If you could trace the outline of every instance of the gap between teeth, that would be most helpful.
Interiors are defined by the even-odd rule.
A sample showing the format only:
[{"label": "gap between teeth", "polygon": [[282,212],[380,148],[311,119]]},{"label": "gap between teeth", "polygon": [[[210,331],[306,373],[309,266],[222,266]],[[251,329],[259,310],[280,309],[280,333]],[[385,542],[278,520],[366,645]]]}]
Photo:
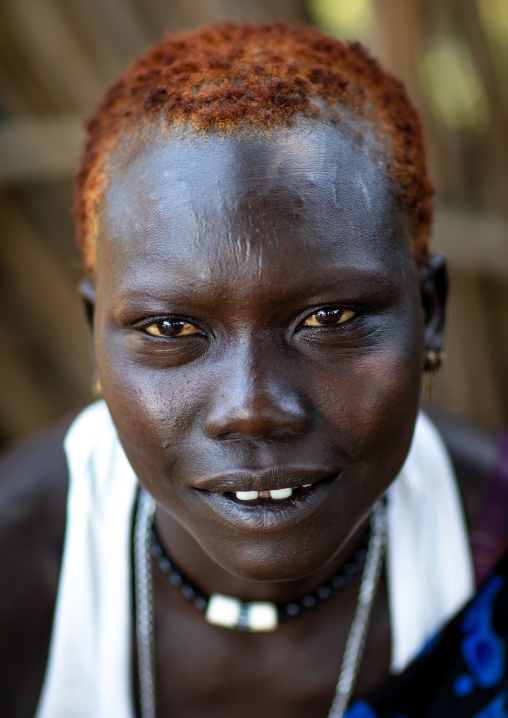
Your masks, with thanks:
[{"label": "gap between teeth", "polygon": [[[282,488],[284,489],[271,490],[269,492],[272,499],[280,500],[288,498],[292,495],[294,489],[288,488]],[[259,491],[239,491],[235,493],[237,500],[248,501],[257,500],[259,497]],[[307,488],[311,486],[311,484],[305,484],[302,488]]]}]

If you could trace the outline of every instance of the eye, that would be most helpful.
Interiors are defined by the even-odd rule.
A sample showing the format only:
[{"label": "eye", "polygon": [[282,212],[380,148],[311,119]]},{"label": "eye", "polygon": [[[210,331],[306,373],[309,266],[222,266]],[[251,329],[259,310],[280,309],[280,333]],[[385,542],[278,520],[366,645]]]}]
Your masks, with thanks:
[{"label": "eye", "polygon": [[199,329],[194,325],[186,321],[178,320],[163,319],[152,323],[144,327],[144,331],[150,335],[156,337],[163,337],[174,338],[193,335],[199,333]]},{"label": "eye", "polygon": [[356,312],[352,310],[341,308],[331,308],[329,309],[322,309],[312,314],[303,322],[303,326],[333,326],[347,322],[355,316]]}]

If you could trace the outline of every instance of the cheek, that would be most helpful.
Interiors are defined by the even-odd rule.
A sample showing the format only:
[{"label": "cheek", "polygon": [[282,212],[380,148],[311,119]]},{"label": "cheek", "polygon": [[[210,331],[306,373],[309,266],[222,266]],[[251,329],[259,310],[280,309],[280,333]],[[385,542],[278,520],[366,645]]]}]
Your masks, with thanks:
[{"label": "cheek", "polygon": [[127,363],[105,366],[107,378],[105,382],[104,395],[120,434],[124,437],[128,437],[132,445],[143,447],[143,451],[147,453],[160,451],[166,458],[172,453],[171,448],[182,442],[184,436],[189,434],[199,415],[199,401],[186,376],[181,374],[169,378],[166,372],[131,366]]},{"label": "cheek", "polygon": [[126,350],[121,335],[104,331],[98,334],[96,353],[105,398],[122,443],[137,474],[142,479],[144,474],[165,471],[173,462],[177,452],[183,452],[183,438],[188,436],[200,413],[200,389],[185,368],[170,372],[160,368],[151,367],[139,361]]},{"label": "cheek", "polygon": [[423,349],[419,340],[413,335],[405,341],[392,342],[354,361],[342,361],[337,373],[330,377],[326,385],[326,392],[321,391],[326,422],[334,427],[337,437],[352,461],[371,467],[377,464],[377,469],[391,479],[397,474],[409,449],[420,401],[421,372],[418,368],[422,365]]}]

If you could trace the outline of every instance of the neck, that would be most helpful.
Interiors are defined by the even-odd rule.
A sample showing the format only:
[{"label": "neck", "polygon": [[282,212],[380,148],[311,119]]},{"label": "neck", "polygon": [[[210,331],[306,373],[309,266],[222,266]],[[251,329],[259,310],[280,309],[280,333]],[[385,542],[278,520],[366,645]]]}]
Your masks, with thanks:
[{"label": "neck", "polygon": [[368,519],[359,527],[346,543],[326,564],[310,575],[293,580],[275,581],[255,581],[236,576],[219,565],[205,552],[186,529],[158,506],[156,510],[155,519],[156,528],[162,544],[174,562],[205,595],[217,592],[233,596],[246,601],[260,600],[282,605],[295,601],[320,587],[350,559],[360,544],[368,525]]}]

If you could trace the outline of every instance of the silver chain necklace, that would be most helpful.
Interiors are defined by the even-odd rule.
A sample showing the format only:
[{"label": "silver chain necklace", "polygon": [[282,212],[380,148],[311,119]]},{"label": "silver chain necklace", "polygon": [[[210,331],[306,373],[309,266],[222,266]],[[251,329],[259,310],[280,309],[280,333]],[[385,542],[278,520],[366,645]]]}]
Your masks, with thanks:
[{"label": "silver chain necklace", "polygon": [[[136,611],[136,630],[141,718],[156,718],[154,628],[151,541],[151,529],[156,505],[154,499],[141,487],[134,527],[134,580]],[[355,614],[349,631],[335,695],[327,718],[342,718],[347,708],[356,680],[362,657],[373,604],[379,582],[386,541],[386,510],[384,501],[380,501],[374,507],[371,517],[371,533],[359,593]]]}]

